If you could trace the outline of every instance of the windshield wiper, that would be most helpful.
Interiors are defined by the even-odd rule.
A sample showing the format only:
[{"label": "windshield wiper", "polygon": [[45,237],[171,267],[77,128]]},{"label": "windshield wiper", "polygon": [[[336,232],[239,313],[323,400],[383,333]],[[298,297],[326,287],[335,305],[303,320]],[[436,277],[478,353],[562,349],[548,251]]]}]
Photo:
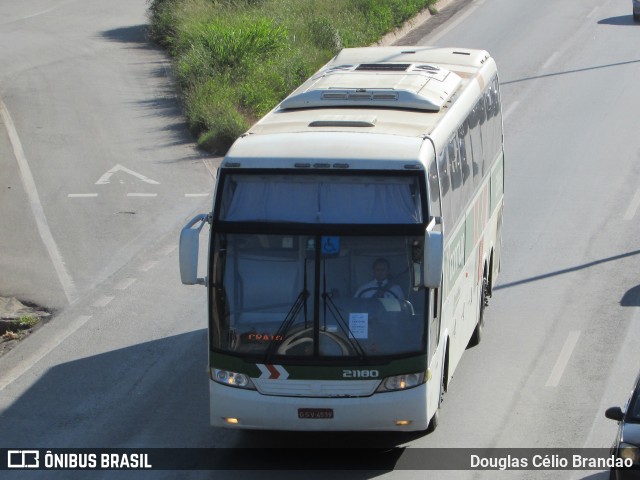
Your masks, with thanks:
[{"label": "windshield wiper", "polygon": [[268,363],[270,358],[273,354],[277,344],[282,340],[296,319],[300,311],[304,306],[305,325],[307,321],[307,311],[306,306],[307,300],[310,295],[309,291],[305,287],[297,297],[291,308],[270,341],[266,350],[264,360],[264,364]]},{"label": "windshield wiper", "polygon": [[305,258],[304,262],[303,277],[304,278],[303,289],[298,295],[291,308],[280,325],[276,333],[270,341],[265,352],[264,363],[268,363],[270,358],[273,354],[277,343],[281,342],[295,320],[299,312],[304,306],[304,313],[305,329],[307,326],[308,321],[307,312],[307,300],[310,295],[307,282],[307,262]]}]

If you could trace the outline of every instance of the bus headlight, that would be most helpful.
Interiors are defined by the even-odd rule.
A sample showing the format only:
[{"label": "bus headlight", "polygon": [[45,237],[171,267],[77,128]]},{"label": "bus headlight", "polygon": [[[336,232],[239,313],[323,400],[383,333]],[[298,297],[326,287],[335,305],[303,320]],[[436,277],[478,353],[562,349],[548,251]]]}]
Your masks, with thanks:
[{"label": "bus headlight", "polygon": [[418,373],[404,374],[385,378],[381,383],[376,392],[385,392],[403,390],[415,387],[425,382],[425,372],[420,372]]},{"label": "bus headlight", "polygon": [[618,451],[618,457],[624,459],[631,459],[635,465],[640,464],[640,448],[634,445],[628,444],[623,442],[619,444]]},{"label": "bus headlight", "polygon": [[213,381],[226,385],[246,389],[255,390],[255,387],[249,376],[245,374],[233,372],[221,369],[211,369],[211,377]]}]

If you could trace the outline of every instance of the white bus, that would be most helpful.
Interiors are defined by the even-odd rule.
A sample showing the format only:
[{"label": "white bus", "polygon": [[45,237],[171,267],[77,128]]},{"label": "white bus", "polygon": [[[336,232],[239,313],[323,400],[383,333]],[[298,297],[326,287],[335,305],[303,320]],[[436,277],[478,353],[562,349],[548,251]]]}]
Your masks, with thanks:
[{"label": "white bus", "polygon": [[[184,284],[205,284],[208,294],[210,405],[211,425],[245,429],[324,431],[430,431],[437,425],[439,404],[465,349],[481,340],[484,308],[499,272],[504,173],[502,117],[495,61],[483,50],[422,47],[377,47],[345,49],[236,141],[219,166],[212,213],[197,216],[182,230],[180,242],[180,272]],[[198,278],[198,237],[205,223],[210,223],[209,254],[206,277]]]}]

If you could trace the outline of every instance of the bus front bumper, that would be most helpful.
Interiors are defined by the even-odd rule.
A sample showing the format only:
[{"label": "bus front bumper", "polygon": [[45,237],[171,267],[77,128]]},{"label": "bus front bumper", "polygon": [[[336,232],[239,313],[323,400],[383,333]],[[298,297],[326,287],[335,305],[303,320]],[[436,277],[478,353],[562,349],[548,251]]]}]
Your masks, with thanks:
[{"label": "bus front bumper", "polygon": [[[264,395],[254,390],[247,390],[226,386],[210,380],[210,403],[211,425],[217,427],[244,429],[303,431],[422,431],[428,427],[426,383],[403,391],[379,393],[366,397],[345,398],[305,397],[295,397]],[[324,418],[309,418],[317,415]]]}]

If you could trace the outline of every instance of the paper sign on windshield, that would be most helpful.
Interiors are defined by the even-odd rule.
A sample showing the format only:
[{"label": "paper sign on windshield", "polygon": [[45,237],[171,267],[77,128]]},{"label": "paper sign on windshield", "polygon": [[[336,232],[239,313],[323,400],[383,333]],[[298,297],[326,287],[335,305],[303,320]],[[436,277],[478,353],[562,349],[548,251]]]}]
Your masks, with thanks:
[{"label": "paper sign on windshield", "polygon": [[368,339],[368,313],[349,313],[349,323],[350,337],[357,339]]}]

